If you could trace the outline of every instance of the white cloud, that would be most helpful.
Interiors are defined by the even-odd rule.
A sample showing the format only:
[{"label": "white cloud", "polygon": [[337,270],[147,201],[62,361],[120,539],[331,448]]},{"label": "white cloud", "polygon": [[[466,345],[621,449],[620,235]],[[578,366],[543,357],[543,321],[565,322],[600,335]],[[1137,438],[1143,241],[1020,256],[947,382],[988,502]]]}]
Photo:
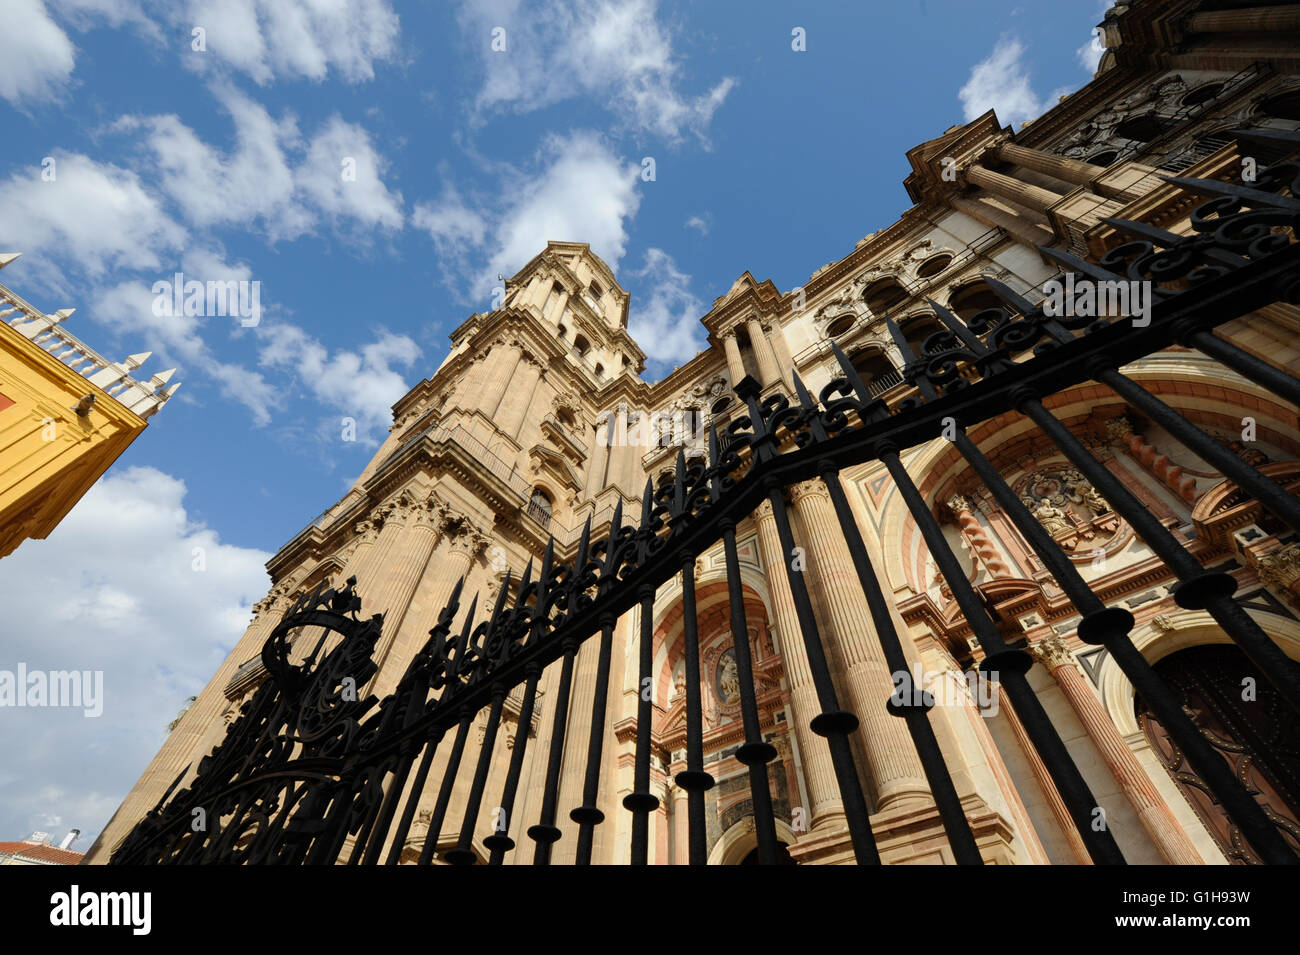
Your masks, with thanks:
[{"label": "white cloud", "polygon": [[552,240],[585,242],[613,268],[623,256],[627,242],[626,222],[636,215],[641,199],[637,186],[639,166],[623,163],[595,133],[579,130],[566,137],[552,136],[545,141],[536,161],[536,171],[515,171],[505,176],[500,199],[470,208],[453,188],[448,188],[440,200],[418,205],[412,222],[430,232],[445,264],[468,285],[471,297],[488,297],[498,274],[513,274]]},{"label": "white cloud", "polygon": [[388,164],[372,146],[367,131],[359,125],[348,123],[336,115],[330,118],[312,139],[302,163],[296,171],[297,190],[332,220],[350,219],[362,226],[400,230],[404,222],[402,195],[387,190],[381,178]]},{"label": "white cloud", "polygon": [[[168,725],[188,698],[200,690],[248,625],[252,604],[268,591],[267,553],[222,542],[216,532],[191,518],[185,504],[186,487],[181,480],[152,468],[111,469],[70,512],[46,540],[28,540],[2,562],[0,594],[5,606],[5,642],[0,668],[13,670],[20,661],[30,669],[103,671],[103,714],[88,719],[79,708],[6,709],[0,717],[0,829],[14,839],[37,828],[80,827],[84,833],[76,848],[88,846],[160,746]],[[202,548],[204,571],[195,570],[195,548]]]},{"label": "white cloud", "polygon": [[1105,47],[1102,41],[1102,31],[1098,28],[1094,32],[1090,40],[1079,48],[1076,52],[1076,58],[1085,71],[1091,74],[1095,74],[1101,58],[1105,51]]},{"label": "white cloud", "polygon": [[992,107],[998,118],[1004,125],[1014,125],[1038,117],[1046,107],[1033,91],[1027,70],[1022,60],[1025,49],[1017,39],[1004,37],[997,44],[992,53],[973,68],[967,82],[957,94],[963,105],[964,117],[968,123]]},{"label": "white cloud", "polygon": [[412,226],[428,231],[441,254],[455,254],[461,247],[482,245],[487,236],[488,225],[483,215],[468,206],[453,185],[448,183],[441,198],[435,202],[418,203],[413,211]]},{"label": "white cloud", "polygon": [[[179,366],[178,380],[183,380],[188,372],[202,372],[227,401],[246,407],[258,427],[268,424],[279,401],[276,390],[259,372],[218,359],[203,337],[205,327],[217,323],[230,330],[239,326],[237,318],[155,314],[152,285],[155,280],[173,281],[173,274],[159,274],[148,280],[123,282],[100,291],[90,308],[96,320],[124,334],[143,337],[147,348],[156,353],[165,364]],[[180,262],[186,280],[211,281],[254,281],[252,270],[244,263],[228,264],[219,251],[201,248],[187,251]],[[191,393],[197,383],[190,382]]]},{"label": "white cloud", "polygon": [[367,130],[333,115],[305,145],[292,115],[275,120],[261,104],[227,87],[214,93],[235,125],[235,149],[227,155],[205,142],[175,115],[124,117],[115,128],[126,131],[145,130],[145,142],[156,164],[162,190],[174,200],[188,220],[197,226],[261,222],[271,240],[297,237],[313,229],[323,217],[338,226],[343,219],[364,228],[398,229],[403,223],[402,196],[388,190],[380,178],[388,165],[371,144]]},{"label": "white cloud", "polygon": [[[523,3],[518,0],[462,0],[459,19],[468,41],[479,53],[485,76],[475,104],[484,113],[505,107],[525,113],[581,95],[592,95],[607,103],[622,124],[676,143],[688,131],[702,137],[714,114],[736,82],[729,76],[698,97],[681,92],[682,69],[674,54],[671,32],[658,21],[657,0],[551,0]],[[494,29],[505,29],[506,51],[493,50]]]},{"label": "white cloud", "polygon": [[62,19],[75,29],[85,31],[102,23],[114,29],[129,24],[157,43],[166,42],[162,30],[146,14],[139,0],[52,0],[51,6],[57,11]]},{"label": "white cloud", "polygon": [[112,269],[159,269],[162,253],[179,248],[187,238],[184,229],[166,212],[156,196],[146,189],[135,172],[107,163],[99,163],[83,155],[54,152],[54,180],[44,180],[42,167],[34,164],[15,171],[8,180],[0,182],[0,244],[11,250],[32,253],[31,259],[46,257],[40,266],[49,268],[54,258],[71,261],[91,276],[99,276]]},{"label": "white cloud", "polygon": [[375,64],[398,56],[399,19],[387,0],[193,0],[184,7],[164,7],[174,26],[190,31],[195,26],[206,30],[206,52],[192,52],[187,45],[184,62],[202,69],[212,60],[263,85],[279,77],[323,80],[331,69],[350,82],[373,80]]},{"label": "white cloud", "polygon": [[651,361],[680,364],[690,360],[703,348],[702,329],[699,319],[707,310],[704,305],[690,290],[690,276],[682,272],[668,253],[655,247],[647,251],[641,270],[628,272],[628,277],[644,290],[643,297],[632,296],[628,332],[642,347]]},{"label": "white cloud", "polygon": [[695,229],[703,236],[707,236],[709,229],[709,225],[707,219],[698,215],[694,215],[685,220],[684,227]]},{"label": "white cloud", "polygon": [[0,31],[0,96],[18,108],[37,102],[57,98],[67,86],[75,65],[75,47],[64,31],[54,22],[42,0],[6,0],[3,15],[3,27]]},{"label": "white cloud", "polygon": [[[264,344],[259,357],[263,367],[293,373],[301,384],[325,405],[356,421],[356,440],[376,445],[392,422],[391,406],[409,390],[409,385],[395,367],[408,367],[421,356],[421,349],[408,337],[381,330],[376,340],[356,351],[338,350],[331,355],[326,347],[298,327],[287,322],[260,327],[258,333]],[[328,427],[338,434],[341,418],[334,418]]]}]

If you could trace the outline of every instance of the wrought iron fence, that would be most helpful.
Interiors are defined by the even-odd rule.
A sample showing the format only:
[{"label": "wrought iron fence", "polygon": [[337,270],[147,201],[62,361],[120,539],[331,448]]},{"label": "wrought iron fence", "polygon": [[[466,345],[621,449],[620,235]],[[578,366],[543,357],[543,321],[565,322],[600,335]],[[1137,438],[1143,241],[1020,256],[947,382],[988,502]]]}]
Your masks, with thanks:
[{"label": "wrought iron fence", "polygon": [[[1031,656],[1007,643],[899,456],[907,449],[946,435],[984,483],[1080,613],[1079,639],[1106,648],[1262,861],[1300,863],[1294,846],[1199,731],[1130,638],[1133,614],[1101,600],[966,431],[1010,410],[1029,418],[1179,578],[1173,597],[1182,608],[1206,610],[1300,713],[1300,671],[1234,598],[1233,577],[1204,567],[1053,413],[1043,399],[1089,380],[1101,382],[1215,467],[1290,528],[1300,533],[1300,501],[1118,369],[1175,343],[1203,351],[1275,395],[1300,405],[1300,381],[1213,335],[1213,328],[1274,302],[1300,302],[1300,163],[1270,168],[1252,185],[1180,179],[1170,181],[1211,198],[1194,210],[1190,235],[1177,236],[1141,223],[1107,220],[1130,239],[1095,264],[1044,247],[1078,281],[1149,283],[1156,300],[1150,320],[1055,316],[995,280],[985,280],[1004,305],[963,320],[931,302],[943,325],[904,373],[917,391],[889,409],[835,349],[842,374],[813,397],[796,375],[794,395],[762,395],[752,378],[735,386],[749,413],[710,433],[708,458],[690,463],[679,452],[673,480],[657,488],[647,481],[639,525],[624,525],[620,504],[607,535],[594,540],[588,521],[571,564],[556,560],[554,543],[480,616],[476,597],[453,633],[464,595],[459,584],[395,691],[382,700],[349,692],[375,675],[372,651],[384,625],[382,614],[364,617],[354,584],[305,596],[283,617],[262,650],[268,676],[186,788],[176,791],[187,770],[117,849],[112,863],[395,863],[403,860],[418,806],[436,792],[417,862],[473,863],[476,834],[496,865],[524,847],[481,817],[494,746],[508,700],[521,728],[531,724],[543,668],[559,663],[540,814],[527,833],[534,863],[547,864],[559,839],[573,837],[577,863],[591,862],[595,829],[607,821],[598,807],[613,637],[617,620],[639,607],[639,684],[652,675],[652,608],[657,591],[679,575],[683,585],[687,766],[674,781],[687,792],[689,862],[706,861],[705,793],[715,782],[703,765],[700,657],[695,611],[695,557],[722,541],[745,739],[735,756],[747,769],[760,863],[777,863],[779,847],[767,771],[777,752],[761,735],[737,551],[736,526],[767,501],[785,554],[796,548],[784,489],[799,481],[821,481],[837,514],[887,665],[897,673],[909,672],[901,638],[840,481],[843,468],[883,461],[985,656],[981,667],[1007,694],[1093,861],[1115,865],[1125,861],[1110,831],[1092,826],[1096,800],[1026,678]],[[784,571],[802,632],[782,635],[805,650],[820,711],[810,728],[826,741],[857,862],[880,861],[850,741],[859,719],[843,707],[803,574],[788,563]],[[980,865],[981,856],[935,735],[926,696],[881,687],[881,699],[905,722],[957,862]],[[577,651],[593,637],[598,645],[581,802],[559,826],[561,776]],[[652,702],[642,693],[637,706],[633,790],[622,802],[631,817],[630,863],[649,861],[649,818],[660,802],[651,791]],[[518,732],[496,805],[509,819],[520,785],[529,733]],[[471,724],[486,710],[483,739],[473,767],[463,767]],[[457,785],[467,793],[458,826],[446,816]],[[460,833],[455,846],[440,852],[438,838],[449,823]],[[452,737],[442,778],[429,774]],[[912,354],[896,324],[888,323],[902,354]]]}]

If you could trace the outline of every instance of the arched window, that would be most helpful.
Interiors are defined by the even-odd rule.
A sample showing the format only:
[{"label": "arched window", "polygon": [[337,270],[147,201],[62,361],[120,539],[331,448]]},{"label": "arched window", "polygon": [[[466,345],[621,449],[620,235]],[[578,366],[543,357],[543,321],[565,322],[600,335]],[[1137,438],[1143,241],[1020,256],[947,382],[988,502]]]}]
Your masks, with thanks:
[{"label": "arched window", "polygon": [[720,398],[711,406],[710,411],[711,415],[718,415],[723,413],[731,405],[732,399],[725,396]]},{"label": "arched window", "polygon": [[864,382],[870,395],[877,396],[902,381],[901,376],[884,354],[878,350],[870,349],[856,352],[850,356],[850,362]]},{"label": "arched window", "polygon": [[1102,167],[1108,167],[1115,162],[1119,154],[1117,150],[1113,149],[1107,149],[1090,156],[1086,161],[1091,164]]},{"label": "arched window", "polygon": [[575,336],[573,343],[573,349],[576,354],[580,356],[585,356],[589,350],[590,346],[588,340],[580,334]]},{"label": "arched window", "polygon": [[1186,94],[1179,103],[1183,106],[1188,107],[1203,104],[1217,97],[1224,87],[1222,82],[1213,82],[1204,85]]},{"label": "arched window", "polygon": [[1000,308],[1002,304],[995,294],[982,282],[976,282],[958,289],[950,295],[948,308],[964,321],[969,321],[977,312],[990,308]]},{"label": "arched window", "polygon": [[1149,142],[1157,138],[1165,132],[1169,127],[1168,121],[1151,113],[1140,116],[1134,117],[1118,125],[1115,129],[1115,135],[1122,138],[1139,142]]},{"label": "arched window", "polygon": [[827,325],[825,333],[827,337],[836,337],[842,335],[852,327],[856,320],[855,315],[844,315],[836,318]]},{"label": "arched window", "polygon": [[863,298],[869,309],[875,314],[882,314],[886,311],[899,305],[908,298],[909,294],[895,278],[883,278],[871,284],[864,292]]},{"label": "arched window", "polygon": [[597,380],[602,380],[605,375],[605,370],[603,364],[597,363],[594,369],[594,374]]},{"label": "arched window", "polygon": [[1292,89],[1273,96],[1263,101],[1258,107],[1258,112],[1269,117],[1294,121],[1300,121],[1300,89]]},{"label": "arched window", "polygon": [[945,270],[952,260],[952,256],[946,253],[931,257],[924,262],[917,270],[918,277],[925,279],[931,278],[939,274]]},{"label": "arched window", "polygon": [[934,315],[925,314],[906,319],[900,324],[900,328],[915,356],[923,355],[923,346],[928,337],[945,329]]},{"label": "arched window", "polygon": [[549,527],[553,514],[552,500],[544,490],[539,487],[533,489],[527,508],[528,514],[544,527]]},{"label": "arched window", "polygon": [[560,339],[564,339],[567,335],[567,331],[566,327],[561,323],[558,327],[558,335]]}]

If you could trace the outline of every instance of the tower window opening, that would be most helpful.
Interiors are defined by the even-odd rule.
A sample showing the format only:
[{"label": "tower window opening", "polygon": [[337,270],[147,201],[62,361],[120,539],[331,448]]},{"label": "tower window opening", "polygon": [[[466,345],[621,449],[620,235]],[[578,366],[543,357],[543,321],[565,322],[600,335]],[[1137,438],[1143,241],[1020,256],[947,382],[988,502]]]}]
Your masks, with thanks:
[{"label": "tower window opening", "polygon": [[553,504],[548,494],[540,488],[534,488],[527,507],[527,511],[530,516],[544,527],[549,527],[553,516]]}]

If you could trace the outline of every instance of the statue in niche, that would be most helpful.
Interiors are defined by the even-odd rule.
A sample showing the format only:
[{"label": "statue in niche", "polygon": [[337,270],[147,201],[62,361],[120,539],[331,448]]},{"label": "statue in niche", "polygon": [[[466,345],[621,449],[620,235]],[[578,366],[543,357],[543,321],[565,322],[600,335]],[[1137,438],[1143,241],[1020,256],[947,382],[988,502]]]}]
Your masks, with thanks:
[{"label": "statue in niche", "polygon": [[673,691],[671,701],[675,701],[685,695],[685,679],[684,664],[678,667],[674,674],[673,683]]},{"label": "statue in niche", "polygon": [[731,704],[739,701],[739,677],[733,648],[729,648],[720,657],[717,668],[717,693],[720,700],[725,704]]}]

